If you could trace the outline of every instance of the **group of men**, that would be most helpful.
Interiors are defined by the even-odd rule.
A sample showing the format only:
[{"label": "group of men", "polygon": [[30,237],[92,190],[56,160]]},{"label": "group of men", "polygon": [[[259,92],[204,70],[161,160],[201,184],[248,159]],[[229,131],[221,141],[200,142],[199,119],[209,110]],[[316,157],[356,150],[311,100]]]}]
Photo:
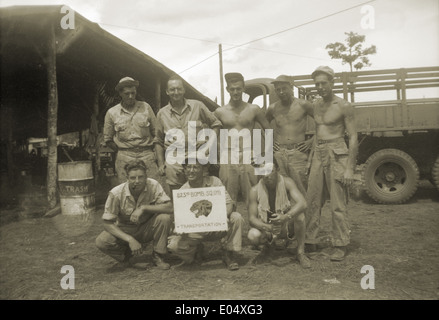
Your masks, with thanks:
[{"label": "group of men", "polygon": [[[333,93],[334,71],[328,67],[320,66],[312,74],[320,98],[311,102],[294,97],[293,86],[288,76],[279,76],[273,82],[279,101],[269,106],[266,114],[259,106],[245,102],[243,98],[245,87],[244,77],[239,73],[229,73],[225,75],[230,102],[212,112],[202,102],[185,98],[184,81],[176,75],[168,80],[166,91],[170,102],[155,115],[148,103],[136,100],[138,81],[128,77],[121,79],[116,87],[122,101],[108,111],[105,117],[104,142],[117,153],[115,165],[120,184],[110,191],[105,206],[103,217],[105,230],[95,239],[98,248],[118,261],[122,267],[148,267],[138,257],[147,242],[153,241],[153,263],[161,269],[169,269],[171,265],[165,261],[168,252],[182,259],[179,266],[200,262],[203,258],[203,240],[220,239],[223,250],[223,260],[229,270],[239,269],[235,253],[241,251],[244,222],[242,215],[236,211],[240,193],[248,211],[249,232],[247,236],[251,244],[263,247],[255,262],[269,258],[278,238],[297,239],[297,259],[302,267],[309,268],[311,264],[305,252],[317,251],[320,216],[322,207],[329,195],[332,217],[332,248],[328,254],[333,261],[343,260],[350,240],[347,212],[347,187],[352,183],[358,146],[353,107]],[[166,135],[171,129],[179,129],[188,137],[188,126],[195,124],[197,132],[205,128],[212,128],[218,138],[220,129],[253,130],[257,125],[264,130],[273,129],[273,161],[259,165],[259,175],[255,175],[255,167],[243,160],[248,149],[253,147],[240,141],[238,148],[230,146],[229,155],[234,154],[240,161],[236,164],[229,161],[220,164],[219,177],[209,175],[208,165],[187,152],[182,163],[169,163],[166,159],[172,140]],[[173,217],[172,190],[179,189],[212,187],[225,186],[228,230],[223,232],[193,233],[178,234],[174,232]],[[306,139],[307,116],[313,117],[316,129],[313,138]],[[347,133],[349,149],[344,138]],[[206,142],[198,140],[197,147]]]}]

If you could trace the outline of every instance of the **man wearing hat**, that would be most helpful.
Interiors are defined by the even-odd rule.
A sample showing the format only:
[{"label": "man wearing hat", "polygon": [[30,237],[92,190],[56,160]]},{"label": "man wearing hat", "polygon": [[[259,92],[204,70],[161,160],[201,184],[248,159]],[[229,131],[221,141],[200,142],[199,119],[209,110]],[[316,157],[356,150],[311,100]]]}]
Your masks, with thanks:
[{"label": "man wearing hat", "polygon": [[[239,132],[244,129],[248,129],[251,133],[258,123],[262,129],[271,129],[262,109],[259,106],[243,101],[243,94],[245,87],[244,78],[242,74],[238,73],[226,73],[225,78],[227,85],[226,89],[230,96],[230,100],[228,104],[216,109],[214,113],[221,122],[224,129],[235,129]],[[228,163],[226,164],[221,163],[220,167],[219,176],[234,201],[236,202],[240,191],[246,203],[247,201],[250,188],[257,183],[257,179],[255,175],[255,168],[250,164],[243,163],[243,156],[246,151],[253,152],[253,141],[251,145],[243,145],[243,139],[240,139],[239,150],[232,150],[230,143],[228,152],[229,156]],[[231,164],[230,155],[237,152],[239,156],[239,164]]]},{"label": "man wearing hat", "polygon": [[274,140],[277,146],[276,150],[274,154],[279,164],[281,174],[292,178],[299,188],[299,189],[305,196],[307,185],[307,171],[308,153],[312,144],[312,139],[305,140],[307,117],[308,114],[312,115],[313,110],[312,103],[295,97],[293,91],[293,85],[289,76],[281,75],[271,82],[274,85],[275,91],[280,100],[270,105],[267,110],[266,117],[272,126],[274,131]]},{"label": "man wearing hat", "polygon": [[137,89],[139,85],[139,82],[130,77],[125,77],[120,80],[115,89],[119,94],[121,98],[121,102],[108,110],[105,116],[103,134],[106,145],[117,153],[115,165],[119,183],[124,183],[127,179],[124,167],[129,161],[139,159],[144,161],[147,167],[148,178],[152,178],[160,182],[165,189],[165,185],[158,173],[158,169],[157,165],[153,141],[156,127],[156,117],[150,105],[143,101],[136,100]]},{"label": "man wearing hat", "polygon": [[[169,103],[158,111],[157,116],[157,125],[156,136],[154,140],[157,150],[159,171],[161,175],[166,175],[166,182],[169,186],[170,190],[178,189],[187,181],[180,163],[171,164],[166,161],[165,157],[167,149],[174,142],[166,139],[166,133],[173,129],[180,129],[184,133],[186,145],[183,147],[187,148],[188,134],[188,129],[190,124],[195,122],[196,126],[196,132],[204,128],[212,128],[218,136],[221,123],[207,107],[201,101],[185,98],[185,91],[183,79],[176,75],[170,77],[167,83],[167,87],[166,92],[169,97]],[[205,142],[197,142],[202,144]]]},{"label": "man wearing hat", "polygon": [[[190,265],[195,261],[199,262],[203,255],[203,240],[221,240],[223,253],[222,258],[228,269],[232,271],[240,269],[234,257],[235,253],[240,251],[242,247],[242,229],[244,225],[244,220],[240,213],[234,211],[235,206],[226,189],[226,203],[228,226],[228,231],[193,233],[171,236],[168,246],[168,250],[175,255],[182,259],[182,263],[178,266],[186,265]],[[206,175],[209,164],[201,164],[196,155],[189,155],[183,165],[184,172],[188,181],[179,189],[187,189],[224,186],[220,179],[214,176]]]},{"label": "man wearing hat", "polygon": [[[353,180],[358,148],[358,143],[354,112],[354,107],[348,102],[334,95],[333,91],[334,81],[334,71],[326,66],[320,66],[311,74],[320,98],[314,102],[314,118],[316,126],[314,149],[309,178],[309,183],[307,193],[308,210],[306,216],[307,223],[306,228],[306,242],[315,248],[318,234],[322,207],[329,194],[330,206],[332,214],[332,246],[327,253],[332,261],[340,261],[344,259],[346,252],[346,247],[350,241],[350,229],[347,213],[348,194],[347,189]],[[344,138],[346,132],[349,140],[347,145]]]}]

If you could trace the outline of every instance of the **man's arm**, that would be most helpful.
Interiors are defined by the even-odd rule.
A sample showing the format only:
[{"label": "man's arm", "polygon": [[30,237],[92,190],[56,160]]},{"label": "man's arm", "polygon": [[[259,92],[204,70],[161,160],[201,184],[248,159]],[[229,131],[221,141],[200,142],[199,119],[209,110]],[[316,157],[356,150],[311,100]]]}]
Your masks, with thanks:
[{"label": "man's arm", "polygon": [[135,255],[140,254],[142,251],[142,247],[141,245],[135,238],[128,234],[122,231],[113,221],[105,220],[104,221],[104,230],[105,230],[117,238],[128,243],[131,250],[134,256]]},{"label": "man's arm", "polygon": [[284,214],[276,215],[270,220],[276,224],[283,224],[287,220],[294,219],[299,213],[304,212],[307,207],[306,201],[304,197],[297,187],[295,183],[292,179],[288,177],[284,177],[285,185],[290,198],[296,203],[291,207],[289,211]]},{"label": "man's arm", "polygon": [[165,159],[164,138],[164,129],[160,115],[160,111],[157,115],[155,133],[153,143],[154,141],[154,148],[157,160],[158,170],[158,171],[160,175],[164,175],[165,173]]},{"label": "man's arm", "polygon": [[268,122],[268,123],[272,123],[271,122],[274,118],[274,104],[271,104],[268,108],[266,113],[265,116]]},{"label": "man's arm", "polygon": [[342,182],[346,185],[350,185],[353,181],[353,178],[356,165],[356,160],[358,152],[358,138],[355,123],[355,113],[354,107],[349,103],[347,103],[343,106],[344,120],[346,131],[349,137],[349,148],[348,159],[344,175]]},{"label": "man's arm", "polygon": [[252,187],[249,194],[248,212],[249,216],[249,223],[251,227],[268,232],[272,232],[273,228],[273,225],[263,222],[258,216],[258,209],[257,194],[256,187]]},{"label": "man's arm", "polygon": [[256,120],[261,126],[264,130],[268,129],[272,129],[270,123],[269,123],[263,110],[256,105],[252,105],[256,110],[256,114],[255,118]]},{"label": "man's arm", "polygon": [[301,99],[301,105],[304,110],[309,116],[314,117],[314,107],[313,103],[307,100],[305,100]]},{"label": "man's arm", "polygon": [[115,136],[114,122],[111,116],[109,111],[106,112],[104,123],[103,134],[105,145],[111,149],[115,152],[119,151],[117,146],[113,140],[114,134]]},{"label": "man's arm", "polygon": [[120,203],[119,198],[115,196],[112,192],[110,192],[105,204],[105,207],[103,216],[104,226],[104,230],[105,230],[117,238],[128,243],[131,250],[133,254],[140,254],[142,250],[140,243],[134,238],[130,235],[121,230],[116,224],[117,217],[120,210]]}]

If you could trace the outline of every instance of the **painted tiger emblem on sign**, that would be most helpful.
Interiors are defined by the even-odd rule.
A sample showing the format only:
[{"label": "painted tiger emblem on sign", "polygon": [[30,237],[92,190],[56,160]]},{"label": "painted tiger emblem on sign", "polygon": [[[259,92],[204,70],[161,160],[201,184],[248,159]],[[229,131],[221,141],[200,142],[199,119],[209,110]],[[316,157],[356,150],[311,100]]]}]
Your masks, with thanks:
[{"label": "painted tiger emblem on sign", "polygon": [[196,218],[203,216],[208,217],[212,210],[212,204],[210,201],[206,200],[201,200],[194,203],[193,204],[190,209],[191,212],[194,213]]}]

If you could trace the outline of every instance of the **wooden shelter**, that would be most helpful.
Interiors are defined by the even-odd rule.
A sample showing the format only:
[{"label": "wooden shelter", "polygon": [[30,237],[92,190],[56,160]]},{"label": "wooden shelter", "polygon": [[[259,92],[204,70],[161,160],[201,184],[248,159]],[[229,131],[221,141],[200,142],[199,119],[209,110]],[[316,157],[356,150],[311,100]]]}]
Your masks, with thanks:
[{"label": "wooden shelter", "polygon": [[[9,179],[13,181],[14,163],[11,153],[12,145],[17,141],[22,141],[31,137],[48,137],[47,178],[47,198],[50,208],[56,205],[57,155],[57,136],[68,132],[80,132],[89,128],[91,136],[89,140],[98,137],[102,130],[103,119],[107,110],[119,101],[114,87],[122,77],[129,76],[139,80],[138,99],[148,102],[156,112],[168,102],[165,90],[167,80],[174,72],[162,64],[99,27],[99,25],[90,21],[73,11],[67,12],[62,10],[63,6],[14,6],[0,9],[1,31],[1,118],[2,170],[6,167]],[[203,95],[188,83],[185,83],[187,97],[203,101],[213,111],[218,105]],[[66,21],[67,14],[74,12],[71,21]]]}]

